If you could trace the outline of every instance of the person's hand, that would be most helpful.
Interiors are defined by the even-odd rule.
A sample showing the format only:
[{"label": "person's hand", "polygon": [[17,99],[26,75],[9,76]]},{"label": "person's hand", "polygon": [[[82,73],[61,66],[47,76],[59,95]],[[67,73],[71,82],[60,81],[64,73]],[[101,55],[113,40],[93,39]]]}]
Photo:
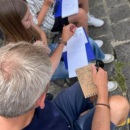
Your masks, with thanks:
[{"label": "person's hand", "polygon": [[63,26],[63,31],[62,35],[61,39],[62,37],[62,41],[67,42],[73,35],[76,29],[77,29],[75,25],[74,24],[70,24],[68,25],[64,27]]},{"label": "person's hand", "polygon": [[35,45],[40,46],[44,46],[45,48],[46,44],[46,43],[42,41],[37,40],[34,44]]},{"label": "person's hand", "polygon": [[33,44],[36,46],[40,46],[45,48],[46,49],[46,53],[50,54],[51,51],[50,48],[49,49],[45,42],[41,41],[37,40],[39,41],[37,41]]},{"label": "person's hand", "polygon": [[56,1],[54,0],[45,0],[45,2],[44,3],[50,6]]},{"label": "person's hand", "polygon": [[99,97],[103,98],[107,98],[108,97],[108,93],[107,82],[108,84],[107,77],[107,72],[105,71],[101,68],[98,69],[98,73],[95,66],[93,65],[92,64],[93,76],[93,80],[96,86],[97,86],[98,94],[98,98],[101,98]]}]

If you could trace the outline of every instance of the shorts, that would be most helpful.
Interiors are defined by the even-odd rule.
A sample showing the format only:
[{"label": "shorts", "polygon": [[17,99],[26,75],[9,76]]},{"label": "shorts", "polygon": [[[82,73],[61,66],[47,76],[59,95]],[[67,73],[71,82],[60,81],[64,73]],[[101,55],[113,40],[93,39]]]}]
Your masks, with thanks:
[{"label": "shorts", "polygon": [[[84,98],[84,96],[81,89],[79,82],[75,83],[75,84],[59,93],[56,98],[53,99],[52,102],[57,108],[58,110],[61,114],[66,120],[71,130],[91,130],[92,120],[94,115],[95,109],[93,106],[93,105],[89,100],[89,98]],[[81,117],[79,117],[82,112],[86,111],[87,110],[91,110],[88,113]],[[111,121],[111,130],[113,130],[116,128],[116,124],[115,126]]]},{"label": "shorts", "polygon": [[64,26],[69,24],[68,17],[64,18],[59,17],[55,18],[55,22],[53,27],[51,31],[52,32],[58,32],[62,31]]}]

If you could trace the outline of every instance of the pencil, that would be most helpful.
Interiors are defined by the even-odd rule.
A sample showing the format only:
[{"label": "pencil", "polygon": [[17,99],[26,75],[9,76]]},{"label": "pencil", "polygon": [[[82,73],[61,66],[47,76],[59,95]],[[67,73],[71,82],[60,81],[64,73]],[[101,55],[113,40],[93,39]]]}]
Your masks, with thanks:
[{"label": "pencil", "polygon": [[75,32],[73,30],[75,26],[71,26],[73,27],[70,27],[70,31],[74,34]]}]

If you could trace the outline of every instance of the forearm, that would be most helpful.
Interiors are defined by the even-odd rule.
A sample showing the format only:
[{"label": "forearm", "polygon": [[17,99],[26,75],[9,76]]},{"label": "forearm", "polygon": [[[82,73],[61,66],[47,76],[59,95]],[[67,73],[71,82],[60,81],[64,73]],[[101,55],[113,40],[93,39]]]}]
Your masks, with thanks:
[{"label": "forearm", "polygon": [[[92,124],[92,130],[110,130],[110,109],[106,106],[100,105],[96,105],[95,108],[95,112]],[[97,103],[101,103],[104,104],[109,105],[108,102],[108,97],[106,96],[104,97],[99,97],[97,101]]]},{"label": "forearm", "polygon": [[44,45],[48,46],[47,42],[47,38],[46,35],[44,31],[42,31],[41,36],[41,40],[46,44]]},{"label": "forearm", "polygon": [[110,115],[109,117],[110,114],[108,108],[104,106],[96,106],[96,108],[93,121],[92,126],[92,130],[110,130]]},{"label": "forearm", "polygon": [[73,33],[72,33],[70,29],[73,27],[73,30],[72,30],[74,33],[76,29],[75,25],[71,24],[68,25],[64,27],[63,28],[63,32],[61,38],[62,39],[61,42],[56,49],[53,54],[50,58],[50,59],[52,63],[52,76],[55,71],[60,61],[64,46],[66,45],[68,40],[72,37]]},{"label": "forearm", "polygon": [[[47,42],[47,38],[45,32],[42,30],[40,29],[42,28],[38,27],[32,20],[32,27],[38,32],[40,36],[42,41],[43,41],[46,46],[48,46]],[[40,40],[40,39],[39,38],[39,40]]]},{"label": "forearm", "polygon": [[41,10],[38,15],[37,17],[38,21],[38,25],[39,27],[42,23],[45,17],[48,10],[50,6],[48,4],[44,3]]},{"label": "forearm", "polygon": [[59,44],[58,46],[50,58],[50,59],[52,63],[52,76],[53,74],[57,68],[57,67],[59,64],[61,57],[63,49],[65,45],[63,44]]}]

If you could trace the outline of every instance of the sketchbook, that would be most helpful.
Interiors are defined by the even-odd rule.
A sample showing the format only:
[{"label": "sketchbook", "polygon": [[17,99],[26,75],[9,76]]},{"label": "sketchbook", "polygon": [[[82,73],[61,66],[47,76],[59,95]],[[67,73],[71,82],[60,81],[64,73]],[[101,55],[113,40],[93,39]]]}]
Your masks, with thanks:
[{"label": "sketchbook", "polygon": [[92,66],[91,65],[87,65],[87,66],[77,69],[76,72],[78,79],[82,89],[83,93],[86,99],[87,98],[88,98],[98,94],[97,92],[97,88],[93,81],[93,79],[92,75],[93,77],[92,72]]}]

